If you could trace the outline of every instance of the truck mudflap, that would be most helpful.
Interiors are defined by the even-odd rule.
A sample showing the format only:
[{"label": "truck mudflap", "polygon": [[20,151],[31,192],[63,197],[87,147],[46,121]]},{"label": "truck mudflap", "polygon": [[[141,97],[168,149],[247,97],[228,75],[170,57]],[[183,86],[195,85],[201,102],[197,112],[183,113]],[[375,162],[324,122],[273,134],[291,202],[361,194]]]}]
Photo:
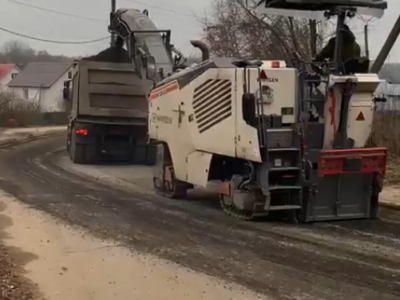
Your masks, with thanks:
[{"label": "truck mudflap", "polygon": [[304,206],[303,211],[306,222],[357,219],[365,219],[372,218],[375,213],[374,202],[377,198],[382,188],[383,179],[386,171],[387,157],[387,152],[386,148],[364,148],[362,149],[343,149],[321,150],[318,159],[318,167],[309,190],[305,193],[303,201]]}]

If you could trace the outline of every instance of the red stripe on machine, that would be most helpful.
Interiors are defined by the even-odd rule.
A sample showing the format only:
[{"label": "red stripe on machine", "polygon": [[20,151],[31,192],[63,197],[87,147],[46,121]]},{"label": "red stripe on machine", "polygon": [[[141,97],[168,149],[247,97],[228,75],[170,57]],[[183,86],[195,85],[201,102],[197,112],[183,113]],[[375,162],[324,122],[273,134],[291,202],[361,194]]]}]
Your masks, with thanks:
[{"label": "red stripe on machine", "polygon": [[179,89],[179,85],[178,85],[177,81],[173,81],[155,89],[150,92],[149,99],[150,101],[155,99],[166,94],[176,90]]}]

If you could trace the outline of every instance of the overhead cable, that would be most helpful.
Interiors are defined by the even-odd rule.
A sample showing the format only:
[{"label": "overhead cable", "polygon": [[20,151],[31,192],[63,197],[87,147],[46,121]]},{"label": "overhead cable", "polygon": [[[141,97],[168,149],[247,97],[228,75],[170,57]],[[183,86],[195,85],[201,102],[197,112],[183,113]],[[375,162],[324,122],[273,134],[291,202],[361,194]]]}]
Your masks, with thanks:
[{"label": "overhead cable", "polygon": [[107,22],[109,21],[105,20],[94,18],[83,16],[72,14],[55,10],[49,9],[44,7],[38,6],[31,4],[14,0],[4,0],[15,4],[16,4],[24,6],[29,7],[40,10],[52,13],[61,15],[66,16],[82,19],[87,20],[99,22]]},{"label": "overhead cable", "polygon": [[109,36],[101,38],[91,40],[81,41],[61,41],[45,39],[35,37],[20,33],[1,27],[0,26],[0,31],[6,32],[11,34],[29,39],[43,42],[59,44],[87,44],[99,42],[105,40],[110,39],[110,37]]}]

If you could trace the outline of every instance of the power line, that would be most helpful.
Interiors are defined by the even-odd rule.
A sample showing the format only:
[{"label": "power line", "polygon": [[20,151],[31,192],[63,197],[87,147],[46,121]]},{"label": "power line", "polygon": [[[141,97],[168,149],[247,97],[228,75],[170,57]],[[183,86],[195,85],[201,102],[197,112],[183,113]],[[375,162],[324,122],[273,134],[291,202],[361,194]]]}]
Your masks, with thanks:
[{"label": "power line", "polygon": [[108,39],[109,39],[109,37],[105,37],[91,40],[81,41],[61,41],[44,39],[31,36],[19,33],[2,27],[0,27],[0,31],[2,31],[18,36],[38,41],[51,43],[60,44],[86,44],[98,42]]},{"label": "power line", "polygon": [[161,11],[168,12],[174,14],[176,14],[182,16],[193,18],[195,16],[184,12],[179,12],[181,11],[174,10],[156,5],[151,4],[136,0],[125,0],[127,1],[136,3],[150,7]]},{"label": "power line", "polygon": [[15,4],[16,4],[44,11],[49,12],[55,14],[72,17],[81,19],[99,22],[106,22],[108,21],[89,17],[88,17],[72,14],[58,11],[50,9],[43,7],[30,4],[14,0],[4,0]]}]

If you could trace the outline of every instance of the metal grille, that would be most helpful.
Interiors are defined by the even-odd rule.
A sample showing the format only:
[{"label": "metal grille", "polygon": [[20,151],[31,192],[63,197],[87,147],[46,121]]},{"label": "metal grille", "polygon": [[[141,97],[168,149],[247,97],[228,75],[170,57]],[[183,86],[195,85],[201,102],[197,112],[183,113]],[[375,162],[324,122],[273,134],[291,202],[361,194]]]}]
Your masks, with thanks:
[{"label": "metal grille", "polygon": [[291,130],[283,129],[285,130],[275,129],[268,129],[267,132],[267,147],[270,148],[290,148],[296,146],[294,142],[294,132]]},{"label": "metal grille", "polygon": [[230,117],[232,113],[232,84],[230,80],[214,79],[205,82],[195,89],[194,93],[193,108],[199,132],[202,133],[216,125],[222,121]]}]

